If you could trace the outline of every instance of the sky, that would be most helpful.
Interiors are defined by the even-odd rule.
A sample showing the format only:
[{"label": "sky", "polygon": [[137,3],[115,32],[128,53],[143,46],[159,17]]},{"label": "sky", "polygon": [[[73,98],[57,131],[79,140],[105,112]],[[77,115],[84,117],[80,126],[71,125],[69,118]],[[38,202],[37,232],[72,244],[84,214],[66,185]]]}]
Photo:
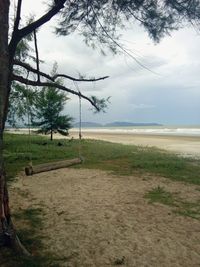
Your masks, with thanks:
[{"label": "sky", "polygon": [[[50,72],[54,61],[58,63],[58,72],[63,73],[77,77],[80,73],[92,78],[92,76],[99,77],[109,75],[108,79],[94,83],[77,83],[82,93],[88,96],[95,95],[101,98],[110,96],[110,103],[106,113],[94,114],[91,110],[91,106],[86,101],[82,100],[82,121],[86,121],[104,123],[115,121],[120,121],[148,123],[153,122],[168,125],[200,125],[200,34],[193,28],[185,28],[174,32],[162,39],[159,44],[154,44],[145,31],[139,25],[133,24],[128,24],[126,30],[120,32],[122,36],[119,42],[143,65],[152,71],[150,71],[142,67],[130,57],[121,53],[114,55],[105,48],[106,56],[103,56],[98,49],[94,50],[85,44],[82,36],[76,33],[66,37],[57,37],[53,32],[56,19],[53,19],[51,22],[43,26],[38,33],[38,42],[40,59],[45,60],[41,67],[43,71]],[[40,0],[27,0],[23,2],[23,10],[22,17],[25,18],[30,14],[35,13],[37,18],[45,11],[45,7]],[[70,99],[66,105],[65,112],[73,117],[77,122],[79,113],[78,98],[74,96],[68,95]],[[68,87],[75,89],[73,82],[65,82]]]}]

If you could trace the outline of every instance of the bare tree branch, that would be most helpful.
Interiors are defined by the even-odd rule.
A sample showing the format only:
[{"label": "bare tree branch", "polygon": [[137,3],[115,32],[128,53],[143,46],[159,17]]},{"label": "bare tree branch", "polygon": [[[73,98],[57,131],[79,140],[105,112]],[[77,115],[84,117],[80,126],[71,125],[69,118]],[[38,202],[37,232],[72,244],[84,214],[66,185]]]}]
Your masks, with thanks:
[{"label": "bare tree branch", "polygon": [[20,29],[19,33],[20,39],[34,31],[34,30],[38,28],[47,22],[54,16],[63,8],[64,8],[64,3],[65,5],[66,0],[57,0],[53,2],[55,3],[49,11],[37,20],[32,23],[21,29]]},{"label": "bare tree branch", "polygon": [[18,0],[17,7],[16,17],[14,25],[14,31],[18,30],[21,17],[21,10],[22,0]]},{"label": "bare tree branch", "polygon": [[91,82],[103,80],[109,78],[109,76],[100,77],[98,78],[87,78],[89,79],[81,78],[76,78],[63,74],[57,74],[53,76],[53,79],[55,79],[59,77],[61,77],[69,79],[74,81],[85,82]]},{"label": "bare tree branch", "polygon": [[47,79],[53,82],[54,82],[54,79],[49,75],[43,72],[39,71],[39,72],[31,66],[28,64],[15,59],[14,58],[14,62],[13,60],[14,65],[17,65],[26,69],[27,71],[37,74],[39,73],[40,76],[42,76]]},{"label": "bare tree branch", "polygon": [[[15,52],[17,45],[22,38],[33,32],[33,31],[41,26],[47,22],[53,17],[63,8],[66,1],[67,0],[56,0],[55,3],[50,10],[37,20],[31,23],[25,27],[19,30],[18,28],[14,28],[14,29],[11,40],[9,44],[9,49],[10,63],[13,60]],[[18,5],[23,1],[21,0],[19,0]]]},{"label": "bare tree branch", "polygon": [[54,82],[54,83],[47,82],[35,81],[30,80],[25,78],[24,77],[13,74],[12,76],[12,80],[14,80],[24,84],[29,85],[43,87],[52,87],[57,88],[72,94],[75,95],[76,95],[90,102],[94,108],[98,111],[100,111],[100,109],[93,100],[88,97],[84,95],[80,92],[75,91],[64,86]]},{"label": "bare tree branch", "polygon": [[37,72],[38,76],[38,81],[40,81],[39,66],[39,56],[37,42],[36,30],[33,31],[34,35],[34,43],[35,47],[36,59]]},{"label": "bare tree branch", "polygon": [[15,59],[13,62],[15,66],[16,65],[17,65],[22,67],[29,71],[44,77],[48,79],[53,82],[59,77],[61,77],[69,79],[73,81],[84,82],[93,82],[103,80],[107,78],[109,78],[109,76],[107,76],[96,78],[90,78],[86,79],[82,78],[74,78],[74,77],[63,74],[57,74],[53,76],[53,77],[43,72],[39,71],[35,69],[31,66],[28,64]]}]

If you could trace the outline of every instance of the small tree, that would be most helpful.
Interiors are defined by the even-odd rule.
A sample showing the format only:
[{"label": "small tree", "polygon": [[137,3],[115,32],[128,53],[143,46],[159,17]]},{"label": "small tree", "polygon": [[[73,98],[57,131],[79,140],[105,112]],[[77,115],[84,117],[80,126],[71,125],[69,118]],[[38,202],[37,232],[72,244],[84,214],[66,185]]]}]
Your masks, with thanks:
[{"label": "small tree", "polygon": [[36,96],[36,91],[31,87],[25,88],[27,87],[23,85],[18,83],[13,82],[9,100],[9,105],[7,118],[7,122],[10,126],[15,127],[19,126],[21,124],[26,124],[26,120],[28,115],[32,113],[33,103]]},{"label": "small tree", "polygon": [[65,93],[61,92],[57,89],[56,88],[52,88],[44,87],[38,94],[35,101],[34,105],[33,124],[35,126],[39,127],[38,133],[50,134],[50,137],[52,141],[53,139],[53,133],[57,133],[57,132],[63,135],[68,135],[68,131],[71,126],[72,118],[67,115],[61,115],[61,113],[68,98],[66,97]]},{"label": "small tree", "polygon": [[[20,123],[24,125],[27,118],[29,112],[30,114],[32,109],[34,99],[37,92],[34,87],[25,85],[26,84],[21,84],[14,81],[12,84],[10,94],[9,100],[9,104],[7,118],[7,122],[10,126],[15,127],[17,127]],[[36,60],[35,56],[31,54],[32,50],[28,42],[32,41],[33,34],[30,34],[20,41],[17,47],[15,55],[15,59],[24,62],[28,59]],[[21,70],[19,66],[15,66],[15,71],[19,74],[17,75],[22,75],[28,78],[29,76],[29,72],[25,70]]]}]

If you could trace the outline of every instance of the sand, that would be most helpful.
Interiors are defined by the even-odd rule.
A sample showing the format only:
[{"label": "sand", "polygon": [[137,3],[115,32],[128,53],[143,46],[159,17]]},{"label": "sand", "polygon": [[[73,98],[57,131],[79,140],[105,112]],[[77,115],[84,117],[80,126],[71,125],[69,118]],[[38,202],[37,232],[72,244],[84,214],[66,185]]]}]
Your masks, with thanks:
[{"label": "sand", "polygon": [[29,177],[20,176],[10,189],[11,193],[11,204],[14,211],[20,209],[41,207],[44,211],[43,219],[45,226],[38,232],[46,237],[43,241],[47,251],[58,255],[60,259],[60,266],[67,267],[110,267],[114,266],[137,267],[194,267],[200,266],[200,221],[192,218],[179,215],[173,212],[172,207],[160,204],[150,204],[144,196],[150,189],[160,186],[171,192],[179,194],[184,199],[188,201],[198,200],[200,196],[199,186],[185,184],[181,182],[174,182],[164,178],[147,175],[143,176],[116,176],[108,172],[98,170],[78,169],[68,168],[39,174]]},{"label": "sand", "polygon": [[[153,147],[153,146],[173,152],[177,153],[179,155],[186,157],[200,158],[200,136],[180,136],[160,135],[138,134],[132,134],[126,133],[122,134],[118,133],[102,133],[86,131],[82,131],[82,137],[86,139],[94,139],[107,141],[117,143],[128,144]],[[78,134],[74,129],[69,132],[71,137],[77,138]],[[56,135],[57,139],[60,136]]]},{"label": "sand", "polygon": [[[29,208],[41,207],[44,211],[43,220],[45,227],[38,229],[38,233],[47,238],[43,239],[45,250],[60,257],[59,265],[65,267],[110,267],[114,266],[137,267],[195,267],[200,266],[200,221],[189,217],[182,216],[174,212],[175,208],[157,203],[152,204],[143,196],[150,190],[159,186],[170,192],[175,193],[184,200],[192,202],[200,200],[200,186],[185,184],[181,182],[176,182],[157,176],[153,176],[146,174],[142,176],[116,176],[108,172],[98,170],[78,169],[69,168],[38,174],[28,178],[20,174],[17,180],[11,184],[10,193],[12,210],[15,212]],[[185,156],[200,157],[200,137],[123,134],[93,133],[88,131],[83,133],[83,138],[97,139],[119,143],[146,146],[155,146]],[[77,138],[78,134],[71,130],[69,138]],[[62,138],[58,134],[55,138]]]},{"label": "sand", "polygon": [[[200,136],[183,136],[163,135],[155,134],[153,135],[147,134],[117,133],[94,132],[87,130],[83,129],[82,134],[82,139],[91,139],[102,140],[116,143],[129,144],[143,146],[154,147],[161,148],[185,157],[200,158]],[[78,138],[78,131],[74,129],[70,129],[68,138],[59,134],[54,134],[54,139],[73,138]],[[22,130],[9,130],[9,132],[17,134],[27,134],[27,128]]]}]

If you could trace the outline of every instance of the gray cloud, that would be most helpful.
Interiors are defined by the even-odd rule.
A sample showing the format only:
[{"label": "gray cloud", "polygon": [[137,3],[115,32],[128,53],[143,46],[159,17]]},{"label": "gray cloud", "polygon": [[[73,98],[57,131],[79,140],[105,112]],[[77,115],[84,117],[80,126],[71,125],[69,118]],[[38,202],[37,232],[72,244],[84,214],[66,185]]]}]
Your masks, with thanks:
[{"label": "gray cloud", "polygon": [[[40,56],[46,62],[41,67],[46,71],[50,71],[55,59],[59,65],[59,72],[65,73],[70,75],[77,76],[79,72],[88,76],[98,76],[110,75],[109,79],[97,83],[87,84],[78,84],[82,92],[88,95],[96,95],[99,97],[104,97],[111,96],[111,104],[106,114],[100,114],[94,115],[89,109],[90,105],[83,100],[83,120],[105,122],[120,120],[140,122],[156,122],[170,124],[200,124],[200,77],[199,73],[200,67],[200,37],[193,29],[189,28],[180,30],[165,38],[159,44],[154,45],[143,30],[137,25],[131,26],[124,32],[121,41],[125,46],[127,50],[132,52],[133,56],[148,68],[159,74],[157,75],[143,68],[139,65],[131,58],[122,54],[114,55],[107,53],[106,57],[101,55],[97,50],[93,50],[85,45],[81,36],[76,34],[66,37],[57,37],[52,33],[55,20],[46,26],[39,31],[38,38],[38,42],[40,50]],[[71,99],[66,106],[65,111],[78,119],[78,99],[70,95]],[[38,0],[34,2],[34,8],[36,13],[42,10],[40,6],[42,1]],[[26,0],[24,7],[25,11],[29,9],[32,1]],[[73,83],[67,82],[67,86],[74,87]]]}]

